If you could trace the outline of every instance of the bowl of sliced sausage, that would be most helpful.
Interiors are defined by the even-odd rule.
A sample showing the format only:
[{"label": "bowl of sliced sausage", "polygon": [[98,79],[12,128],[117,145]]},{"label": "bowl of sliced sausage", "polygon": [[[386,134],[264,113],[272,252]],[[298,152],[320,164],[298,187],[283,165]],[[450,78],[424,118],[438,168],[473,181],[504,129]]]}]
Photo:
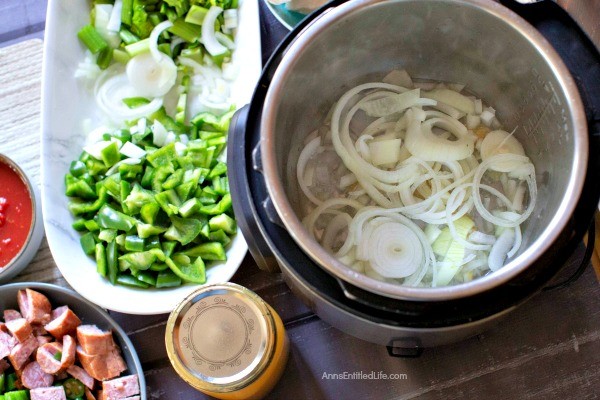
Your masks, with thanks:
[{"label": "bowl of sliced sausage", "polygon": [[126,334],[106,312],[69,289],[42,283],[16,283],[0,287],[0,394],[11,400],[56,400],[79,399],[117,400],[122,399],[135,400],[146,399],[146,389],[143,372],[137,355]]}]

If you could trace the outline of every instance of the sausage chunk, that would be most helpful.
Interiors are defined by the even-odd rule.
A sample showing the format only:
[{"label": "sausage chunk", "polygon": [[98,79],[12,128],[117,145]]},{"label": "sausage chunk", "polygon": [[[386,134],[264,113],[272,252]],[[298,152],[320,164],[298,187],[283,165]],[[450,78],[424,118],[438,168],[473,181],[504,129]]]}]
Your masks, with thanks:
[{"label": "sausage chunk", "polygon": [[54,376],[43,371],[39,363],[34,361],[25,366],[22,372],[21,379],[23,386],[30,389],[41,388],[47,387],[51,386],[54,380]]}]

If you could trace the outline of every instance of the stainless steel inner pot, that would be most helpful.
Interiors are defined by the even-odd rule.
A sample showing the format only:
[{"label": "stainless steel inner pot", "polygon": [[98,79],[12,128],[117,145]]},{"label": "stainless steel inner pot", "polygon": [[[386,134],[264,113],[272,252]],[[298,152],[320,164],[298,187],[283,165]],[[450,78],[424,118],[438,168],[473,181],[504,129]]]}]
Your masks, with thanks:
[{"label": "stainless steel inner pot", "polygon": [[[302,31],[285,52],[267,93],[261,121],[261,151],[266,184],[275,207],[290,234],[306,254],[329,273],[363,289],[388,297],[405,300],[432,301],[467,297],[503,284],[522,272],[552,245],[568,221],[580,196],[585,176],[588,156],[587,126],[582,103],[570,73],[547,41],[530,25],[511,11],[492,1],[478,0],[352,0],[325,12]],[[523,227],[523,244],[519,254],[499,271],[465,284],[438,288],[413,288],[381,282],[355,272],[338,261],[310,237],[297,215],[302,194],[295,179],[295,165],[305,137],[320,125],[332,104],[352,85],[380,79],[391,70],[405,68],[414,79],[464,83],[468,89],[496,109],[498,117],[509,130],[516,126],[516,135],[535,165],[538,185],[538,202],[533,214]]]}]

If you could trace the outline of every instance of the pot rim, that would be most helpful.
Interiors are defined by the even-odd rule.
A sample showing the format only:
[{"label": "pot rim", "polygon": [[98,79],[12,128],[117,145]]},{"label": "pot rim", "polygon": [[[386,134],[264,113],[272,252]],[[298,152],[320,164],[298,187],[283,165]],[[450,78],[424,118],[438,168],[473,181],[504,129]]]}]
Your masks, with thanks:
[{"label": "pot rim", "polygon": [[[334,8],[327,8],[301,31],[284,52],[280,63],[276,68],[265,98],[260,124],[262,165],[267,189],[276,210],[291,236],[308,256],[329,273],[351,284],[380,295],[401,300],[436,301],[469,297],[506,283],[524,271],[542,254],[552,246],[569,221],[581,196],[587,170],[589,147],[584,107],[575,83],[567,67],[551,45],[532,25],[506,7],[490,0],[351,0]],[[502,21],[526,39],[540,54],[550,67],[568,101],[565,107],[571,111],[573,123],[574,155],[568,183],[556,213],[542,233],[529,247],[513,260],[497,271],[469,282],[451,286],[431,288],[410,287],[378,281],[352,270],[329,253],[312,238],[297,216],[288,200],[278,170],[274,133],[276,111],[282,94],[281,85],[292,71],[298,57],[313,40],[335,23],[364,8],[387,2],[410,3],[415,1],[429,1],[477,8]]]}]

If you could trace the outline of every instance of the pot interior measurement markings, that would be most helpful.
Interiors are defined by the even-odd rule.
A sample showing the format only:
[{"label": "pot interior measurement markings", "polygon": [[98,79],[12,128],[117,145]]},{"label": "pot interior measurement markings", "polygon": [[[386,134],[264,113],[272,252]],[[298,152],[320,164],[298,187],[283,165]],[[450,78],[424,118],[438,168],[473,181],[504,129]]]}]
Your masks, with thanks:
[{"label": "pot interior measurement markings", "polygon": [[[540,156],[545,153],[550,153],[550,143],[552,142],[561,146],[569,141],[568,129],[567,112],[563,104],[557,95],[553,84],[544,80],[536,70],[532,68],[533,79],[528,92],[524,100],[524,106],[528,105],[529,101],[532,97],[546,97],[545,101],[533,103],[538,105],[529,111],[525,106],[523,114],[530,111],[530,115],[525,120],[523,127],[526,135],[532,138],[537,148],[537,155]],[[538,135],[543,135],[543,132],[553,132],[551,135],[555,137],[555,141],[551,141],[547,140],[542,143],[537,141]]]}]

